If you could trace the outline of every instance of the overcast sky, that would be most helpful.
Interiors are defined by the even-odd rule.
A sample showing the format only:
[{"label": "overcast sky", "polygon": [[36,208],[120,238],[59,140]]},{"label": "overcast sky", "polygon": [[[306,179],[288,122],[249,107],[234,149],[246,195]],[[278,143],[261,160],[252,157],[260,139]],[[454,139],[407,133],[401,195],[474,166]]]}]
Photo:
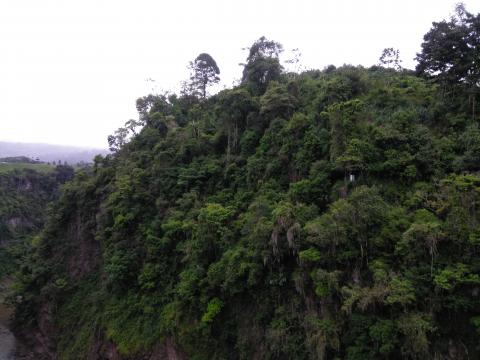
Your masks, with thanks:
[{"label": "overcast sky", "polygon": [[[413,68],[415,54],[419,51],[423,36],[430,28],[433,21],[439,21],[452,15],[456,1],[446,0],[243,0],[160,1],[136,0],[0,0],[0,140],[24,142],[38,142],[96,147],[106,147],[106,137],[130,118],[136,118],[135,99],[151,91],[153,83],[156,91],[178,89],[179,82],[188,77],[187,64],[202,52],[210,53],[220,67],[223,86],[229,87],[241,74],[239,63],[245,61],[246,53],[241,49],[250,45],[262,35],[282,43],[286,50],[300,48],[303,67],[321,69],[330,64],[338,65],[347,64],[370,66],[377,63],[382,50],[387,47],[399,48],[404,67]],[[470,12],[480,12],[480,0],[466,0],[465,5]],[[147,82],[148,77],[156,82]]]}]

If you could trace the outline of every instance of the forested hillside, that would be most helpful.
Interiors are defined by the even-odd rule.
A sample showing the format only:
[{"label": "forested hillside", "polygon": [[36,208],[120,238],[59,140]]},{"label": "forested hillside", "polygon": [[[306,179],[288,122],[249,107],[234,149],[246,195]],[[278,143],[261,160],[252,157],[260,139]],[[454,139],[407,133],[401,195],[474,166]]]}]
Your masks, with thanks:
[{"label": "forested hillside", "polygon": [[456,18],[435,24],[425,37],[416,72],[402,69],[393,51],[387,49],[381,65],[368,68],[345,66],[295,73],[284,71],[279,60],[281,44],[261,38],[251,46],[239,86],[208,97],[207,89],[221,71],[209,54],[202,54],[191,63],[192,76],[181,95],[149,95],[138,100],[139,121],[132,120],[108,139],[114,154],[96,158],[93,168],[78,172],[49,212],[47,224],[35,242],[17,277],[17,331],[29,339],[39,358],[57,359],[480,359],[480,133],[478,112],[480,75],[479,44],[480,15],[473,16],[459,6]]}]

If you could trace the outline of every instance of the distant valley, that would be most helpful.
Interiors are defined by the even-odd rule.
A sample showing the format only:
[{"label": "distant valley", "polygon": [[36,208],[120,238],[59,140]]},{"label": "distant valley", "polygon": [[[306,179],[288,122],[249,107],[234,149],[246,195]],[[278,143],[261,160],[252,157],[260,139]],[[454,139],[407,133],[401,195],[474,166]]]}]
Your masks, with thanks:
[{"label": "distant valley", "polygon": [[106,149],[81,147],[36,143],[28,143],[4,142],[0,141],[0,158],[4,157],[25,156],[45,162],[60,162],[75,165],[75,164],[85,162],[85,163],[92,162],[94,157],[99,154],[104,155],[110,152]]}]

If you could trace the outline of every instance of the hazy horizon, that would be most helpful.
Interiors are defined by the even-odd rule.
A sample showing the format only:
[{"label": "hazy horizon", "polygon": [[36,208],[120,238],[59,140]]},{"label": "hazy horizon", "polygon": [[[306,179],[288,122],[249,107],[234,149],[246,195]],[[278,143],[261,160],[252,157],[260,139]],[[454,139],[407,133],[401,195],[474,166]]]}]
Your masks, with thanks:
[{"label": "hazy horizon", "polygon": [[[0,141],[29,142],[100,148],[107,147],[107,136],[129,119],[136,118],[135,99],[152,91],[177,90],[180,81],[188,78],[187,64],[203,51],[211,54],[220,67],[222,80],[219,88],[228,87],[241,76],[242,68],[237,65],[245,60],[246,53],[242,48],[250,46],[260,35],[281,42],[287,51],[297,47],[302,54],[301,63],[305,68],[321,69],[330,64],[339,66],[345,63],[367,67],[376,64],[383,49],[388,47],[399,48],[404,67],[413,69],[415,53],[419,52],[423,36],[430,28],[432,22],[448,18],[453,12],[457,1],[449,0],[419,2],[408,0],[402,2],[373,0],[364,2],[349,0],[331,2],[299,1],[295,3],[267,0],[260,3],[250,0],[239,3],[220,2],[208,0],[202,2],[184,1],[168,3],[143,0],[134,2],[104,1],[65,2],[58,0],[37,1],[23,0],[1,2],[0,8],[0,44],[5,54],[0,60]],[[469,0],[464,2],[469,12],[479,12],[480,2]],[[151,77],[155,82],[146,82]]]},{"label": "hazy horizon", "polygon": [[48,143],[44,142],[40,142],[32,141],[34,142],[18,141],[14,141],[4,140],[0,139],[0,144],[7,143],[11,144],[28,145],[29,145],[52,146],[73,148],[81,150],[108,150],[108,145],[102,146],[90,146],[74,145],[62,143],[54,143],[50,142]]},{"label": "hazy horizon", "polygon": [[105,148],[81,147],[77,146],[39,143],[14,142],[0,141],[0,158],[21,156],[25,156],[34,159],[39,158],[39,160],[46,162],[61,161],[70,164],[75,164],[81,162],[91,162],[96,155],[105,155],[110,152]]}]

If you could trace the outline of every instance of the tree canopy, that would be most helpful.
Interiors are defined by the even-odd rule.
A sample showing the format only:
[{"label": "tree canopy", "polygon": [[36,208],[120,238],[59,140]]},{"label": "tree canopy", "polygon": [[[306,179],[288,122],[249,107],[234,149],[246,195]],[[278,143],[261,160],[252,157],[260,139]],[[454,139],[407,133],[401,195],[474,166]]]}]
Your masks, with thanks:
[{"label": "tree canopy", "polygon": [[445,86],[454,86],[464,88],[468,94],[470,104],[473,118],[476,119],[476,106],[478,94],[480,90],[480,14],[474,15],[468,12],[462,4],[456,6],[456,14],[448,21],[434,22],[430,31],[425,35],[421,53],[417,54],[417,72],[424,75],[438,79]]}]

